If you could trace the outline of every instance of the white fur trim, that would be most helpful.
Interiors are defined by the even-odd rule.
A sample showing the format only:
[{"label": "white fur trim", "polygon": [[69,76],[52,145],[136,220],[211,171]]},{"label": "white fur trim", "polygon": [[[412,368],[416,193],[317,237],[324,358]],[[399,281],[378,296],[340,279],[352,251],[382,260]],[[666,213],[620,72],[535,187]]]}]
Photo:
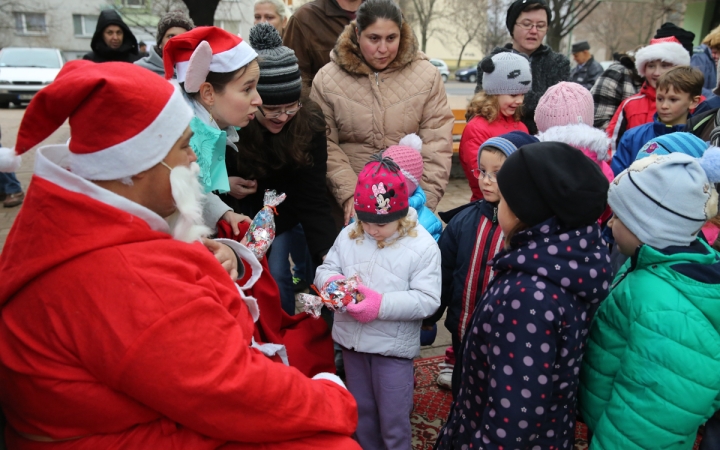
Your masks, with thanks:
[{"label": "white fur trim", "polygon": [[411,147],[419,151],[423,150],[422,149],[423,142],[421,138],[417,134],[411,133],[402,138],[398,144],[398,145]]},{"label": "white fur trim", "polygon": [[645,77],[645,68],[648,63],[655,60],[659,60],[677,65],[690,65],[690,54],[681,44],[673,42],[663,42],[649,45],[638,50],[635,55],[636,66],[640,75]]},{"label": "white fur trim", "polygon": [[330,381],[339,385],[346,389],[347,389],[341,378],[334,374],[326,372],[321,372],[312,377],[313,380],[325,380]]},{"label": "white fur trim", "polygon": [[271,357],[276,355],[280,357],[283,363],[287,366],[289,366],[289,362],[285,345],[271,343],[259,344],[255,341],[254,336],[251,339],[251,347],[258,350],[267,357]]},{"label": "white fur trim", "polygon": [[[258,56],[254,49],[244,40],[234,48],[213,55],[210,64],[209,71],[220,73],[226,73],[234,71],[248,64]],[[177,80],[181,83],[185,81],[190,61],[177,62],[175,66],[177,76]]]},{"label": "white fur trim", "polygon": [[14,148],[0,147],[0,172],[16,172],[20,168],[21,162],[21,156],[16,154]]},{"label": "white fur trim", "polygon": [[238,261],[239,265],[244,261],[249,265],[251,271],[251,275],[247,282],[242,286],[236,285],[241,297],[250,311],[253,321],[256,322],[259,318],[260,312],[257,299],[252,296],[245,294],[244,290],[251,289],[261,276],[263,270],[261,264],[250,250],[238,242],[231,239],[215,239],[215,240],[231,247],[237,255],[242,261]]},{"label": "white fur trim", "polygon": [[193,116],[192,111],[184,99],[182,93],[176,89],[163,109],[153,122],[138,134],[127,140],[108,148],[88,154],[79,154],[71,153],[69,162],[71,171],[83,178],[90,180],[113,180],[135,175],[154,166],[163,160],[186,129]]},{"label": "white fur trim", "polygon": [[41,147],[37,150],[34,170],[34,174],[64,189],[87,196],[133,215],[145,221],[151,229],[170,234],[169,225],[163,218],[149,209],[124,197],[120,196],[89,181],[68,170],[68,161],[72,157],[67,145],[61,144]]},{"label": "white fur trim", "polygon": [[569,125],[552,127],[536,136],[542,142],[561,142],[577,148],[587,149],[597,154],[599,161],[605,161],[609,160],[608,151],[610,144],[610,138],[601,130],[597,129],[585,124],[571,124]]}]

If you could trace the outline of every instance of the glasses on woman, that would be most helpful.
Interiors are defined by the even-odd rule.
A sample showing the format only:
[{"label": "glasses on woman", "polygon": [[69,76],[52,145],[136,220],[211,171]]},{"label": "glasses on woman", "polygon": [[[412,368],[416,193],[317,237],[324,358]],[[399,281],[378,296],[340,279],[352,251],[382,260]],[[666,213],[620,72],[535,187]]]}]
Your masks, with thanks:
[{"label": "glasses on woman", "polygon": [[499,172],[487,172],[484,170],[477,168],[476,169],[472,169],[472,173],[475,178],[481,180],[487,177],[489,181],[493,183],[497,181],[497,173]]},{"label": "glasses on woman", "polygon": [[268,111],[259,106],[257,107],[260,111],[266,118],[270,119],[274,119],[278,118],[283,115],[292,116],[298,113],[298,112],[302,107],[302,105],[299,101],[297,105],[293,108],[284,110],[272,110]]},{"label": "glasses on woman", "polygon": [[516,25],[520,26],[522,29],[526,30],[530,30],[534,27],[539,32],[547,31],[548,25],[546,22],[534,23],[530,21],[524,21],[522,22],[516,22]]}]

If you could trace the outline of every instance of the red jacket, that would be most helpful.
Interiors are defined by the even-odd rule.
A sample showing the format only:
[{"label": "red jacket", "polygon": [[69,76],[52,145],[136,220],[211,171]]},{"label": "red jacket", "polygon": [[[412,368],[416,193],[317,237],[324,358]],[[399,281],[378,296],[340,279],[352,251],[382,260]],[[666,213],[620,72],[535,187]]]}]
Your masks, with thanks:
[{"label": "red jacket", "polygon": [[[0,402],[9,424],[5,434],[10,449],[123,449],[127,448],[180,449],[262,449],[359,448],[349,436],[355,431],[357,416],[355,400],[347,390],[328,380],[310,380],[296,369],[274,362],[250,346],[254,328],[250,312],[230,277],[202,244],[187,244],[170,238],[164,220],[150,211],[75,176],[49,161],[42,148],[37,154],[36,170],[23,207],[10,233],[0,261]],[[46,437],[52,442],[37,442]]]},{"label": "red jacket", "polygon": [[478,116],[473,117],[467,124],[463,132],[460,143],[459,152],[459,156],[462,167],[472,192],[471,201],[481,200],[483,196],[478,184],[478,180],[472,175],[472,170],[478,167],[477,157],[479,148],[487,139],[514,131],[520,131],[528,133],[527,127],[521,121],[516,121],[511,117],[507,117],[499,113],[497,119],[490,124],[484,117]]}]

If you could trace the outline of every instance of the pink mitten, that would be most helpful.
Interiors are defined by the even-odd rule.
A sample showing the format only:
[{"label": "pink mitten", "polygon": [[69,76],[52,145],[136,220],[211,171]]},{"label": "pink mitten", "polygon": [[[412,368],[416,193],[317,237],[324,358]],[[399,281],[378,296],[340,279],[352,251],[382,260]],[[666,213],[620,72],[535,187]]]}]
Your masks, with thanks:
[{"label": "pink mitten", "polygon": [[344,279],[345,279],[345,276],[341,274],[338,274],[331,277],[327,280],[325,284],[327,285],[329,283],[333,281]]},{"label": "pink mitten", "polygon": [[346,307],[348,312],[353,318],[362,323],[367,323],[377,319],[382,299],[382,294],[375,291],[361,284],[357,288],[358,293],[362,294],[365,298],[357,303],[349,303]]}]

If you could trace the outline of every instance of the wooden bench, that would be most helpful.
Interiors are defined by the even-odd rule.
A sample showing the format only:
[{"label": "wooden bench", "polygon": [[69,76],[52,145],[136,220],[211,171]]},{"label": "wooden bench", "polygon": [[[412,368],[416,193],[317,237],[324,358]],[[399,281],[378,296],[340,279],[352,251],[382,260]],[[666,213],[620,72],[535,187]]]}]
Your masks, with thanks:
[{"label": "wooden bench", "polygon": [[453,152],[456,153],[459,151],[460,140],[463,132],[467,124],[465,117],[466,109],[454,109],[452,110],[455,120],[452,132],[453,142]]}]

